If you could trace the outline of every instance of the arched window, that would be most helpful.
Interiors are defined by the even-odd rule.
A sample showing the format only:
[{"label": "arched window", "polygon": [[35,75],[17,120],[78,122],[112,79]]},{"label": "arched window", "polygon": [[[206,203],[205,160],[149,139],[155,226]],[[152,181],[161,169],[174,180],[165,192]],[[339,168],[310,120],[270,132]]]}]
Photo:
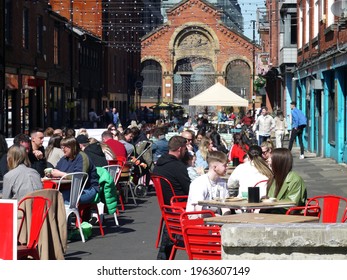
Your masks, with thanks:
[{"label": "arched window", "polygon": [[142,100],[146,102],[157,102],[158,98],[158,95],[161,94],[162,80],[162,70],[161,65],[157,62],[153,60],[147,60],[142,63],[142,69],[141,74],[143,78]]},{"label": "arched window", "polygon": [[246,97],[250,96],[251,75],[251,71],[250,67],[245,61],[238,59],[230,62],[227,67],[226,72],[226,87],[229,89],[242,97]]}]

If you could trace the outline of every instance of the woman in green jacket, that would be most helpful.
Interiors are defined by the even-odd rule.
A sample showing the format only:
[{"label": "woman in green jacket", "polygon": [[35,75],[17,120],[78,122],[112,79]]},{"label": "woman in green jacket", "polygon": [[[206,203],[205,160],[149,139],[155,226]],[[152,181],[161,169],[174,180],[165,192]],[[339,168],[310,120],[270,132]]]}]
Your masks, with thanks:
[{"label": "woman in green jacket", "polygon": [[[296,172],[292,171],[293,163],[293,158],[291,153],[289,149],[285,148],[278,148],[273,150],[272,157],[272,165],[273,177],[272,182],[268,183],[267,197],[277,198],[277,200],[289,200],[295,202],[296,206],[304,206],[306,202],[307,196],[307,192],[305,184],[303,180]],[[287,209],[281,208],[283,209],[274,209],[277,214],[278,213],[285,213]],[[270,212],[274,213],[274,211]]]}]

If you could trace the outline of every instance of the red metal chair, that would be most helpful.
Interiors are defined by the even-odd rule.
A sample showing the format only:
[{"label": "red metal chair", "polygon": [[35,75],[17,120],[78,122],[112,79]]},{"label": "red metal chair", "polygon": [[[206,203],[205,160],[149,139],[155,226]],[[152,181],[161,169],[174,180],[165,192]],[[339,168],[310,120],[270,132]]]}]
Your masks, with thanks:
[{"label": "red metal chair", "polygon": [[185,209],[186,207],[186,206],[188,199],[188,195],[183,195],[181,196],[173,196],[170,200],[170,205],[173,206],[180,207]]},{"label": "red metal chair", "polygon": [[[173,197],[175,193],[172,185],[170,181],[164,177],[159,175],[153,174],[151,174],[151,179],[153,183],[155,189],[159,207],[160,211],[162,211],[161,208],[164,204],[164,198],[162,188],[163,188],[162,183],[164,182],[171,190]],[[158,248],[161,237],[162,230],[163,226],[163,217],[161,217],[157,235],[156,244],[156,248]]]},{"label": "red metal chair", "polygon": [[334,223],[339,222],[344,223],[347,219],[347,198],[335,195],[329,195],[322,195],[313,197],[308,199],[306,206],[302,206],[292,207],[286,212],[287,215],[292,214],[296,214],[302,210],[303,215],[308,216],[316,216],[320,217],[320,222],[325,223]]},{"label": "red metal chair", "polygon": [[43,180],[43,189],[58,189],[58,183],[55,182],[50,180]]},{"label": "red metal chair", "polygon": [[22,212],[22,216],[18,232],[18,236],[17,238],[19,242],[21,236],[24,232],[23,226],[25,225],[28,230],[27,235],[27,240],[26,244],[22,244],[18,245],[17,250],[17,259],[27,259],[30,257],[36,260],[40,260],[39,253],[37,247],[39,240],[41,229],[46,218],[49,210],[51,206],[51,201],[47,198],[40,196],[28,196],[19,201],[18,207],[18,211]]},{"label": "red metal chair", "polygon": [[180,220],[182,228],[189,225],[204,225],[204,218],[211,217],[215,217],[215,212],[214,212],[211,210],[199,210],[201,211],[197,211],[183,212],[180,217]]},{"label": "red metal chair", "polygon": [[121,165],[123,167],[127,161],[127,158],[123,156],[116,156],[116,159],[112,160],[108,160],[108,165]]},{"label": "red metal chair", "polygon": [[180,218],[181,214],[185,211],[183,208],[174,206],[163,205],[161,208],[162,214],[163,219],[165,223],[169,238],[173,243],[173,245],[170,256],[169,255],[169,260],[173,260],[175,257],[177,249],[181,250],[185,250],[181,224]]},{"label": "red metal chair", "polygon": [[221,228],[218,226],[194,225],[188,225],[182,229],[183,236],[187,253],[190,260],[221,260],[221,237],[220,232]]},{"label": "red metal chair", "polygon": [[214,212],[210,210],[200,210],[202,211],[183,212],[180,217],[181,227],[182,232],[186,251],[190,260],[196,259],[205,260],[221,260],[221,242],[220,227],[215,225],[211,226],[204,225],[204,218],[216,216]]},{"label": "red metal chair", "polygon": [[262,180],[257,182],[253,187],[259,187],[260,184],[264,184],[265,186],[265,182],[267,185],[268,179],[264,180]]}]

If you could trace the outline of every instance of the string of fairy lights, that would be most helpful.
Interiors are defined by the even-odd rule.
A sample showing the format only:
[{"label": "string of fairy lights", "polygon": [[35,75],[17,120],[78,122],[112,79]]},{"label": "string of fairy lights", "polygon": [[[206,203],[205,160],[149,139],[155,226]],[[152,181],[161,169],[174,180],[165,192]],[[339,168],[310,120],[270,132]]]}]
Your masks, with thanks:
[{"label": "string of fairy lights", "polygon": [[[182,26],[181,22],[184,20],[184,14],[191,21],[210,24],[210,18],[202,13],[194,13],[196,9],[193,4],[188,7],[192,12],[178,14],[179,19],[171,18],[169,25],[160,21],[161,15],[162,1],[166,5],[170,2],[177,5],[180,1],[164,1],[136,0],[117,1],[111,0],[49,0],[48,2],[54,11],[64,16],[69,20],[73,19],[73,23],[100,36],[102,35],[103,41],[111,47],[124,49],[128,52],[139,52],[141,49],[140,38],[159,27],[163,25],[170,29],[175,29]],[[237,24],[236,20],[243,16],[243,25],[244,35],[248,31],[253,31],[253,21],[257,19],[257,9],[261,9],[265,10],[265,0],[248,1],[250,3],[242,3],[242,0],[231,0],[229,1],[224,1],[224,9],[218,8],[223,14],[225,19],[235,23],[235,30],[237,30]],[[223,28],[216,19],[216,28]],[[205,1],[214,4],[217,0]],[[192,32],[192,28],[188,28],[186,32]]]}]

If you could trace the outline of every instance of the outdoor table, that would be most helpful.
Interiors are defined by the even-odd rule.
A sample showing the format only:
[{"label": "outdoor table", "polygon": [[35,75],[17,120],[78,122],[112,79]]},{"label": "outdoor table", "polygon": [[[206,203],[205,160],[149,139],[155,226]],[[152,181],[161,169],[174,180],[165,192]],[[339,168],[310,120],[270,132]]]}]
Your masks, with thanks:
[{"label": "outdoor table", "polygon": [[207,224],[216,224],[220,225],[232,223],[248,223],[269,224],[296,223],[319,222],[319,217],[309,216],[289,215],[277,214],[273,214],[251,213],[245,213],[243,214],[239,214],[220,216],[204,218],[204,222]]},{"label": "outdoor table", "polygon": [[284,208],[288,208],[294,206],[295,206],[295,202],[282,200],[277,201],[273,201],[265,200],[258,203],[249,203],[247,199],[235,197],[231,197],[233,198],[226,198],[224,202],[219,199],[210,200],[198,201],[198,205],[206,206],[223,208],[238,209],[244,210],[263,209]]}]

